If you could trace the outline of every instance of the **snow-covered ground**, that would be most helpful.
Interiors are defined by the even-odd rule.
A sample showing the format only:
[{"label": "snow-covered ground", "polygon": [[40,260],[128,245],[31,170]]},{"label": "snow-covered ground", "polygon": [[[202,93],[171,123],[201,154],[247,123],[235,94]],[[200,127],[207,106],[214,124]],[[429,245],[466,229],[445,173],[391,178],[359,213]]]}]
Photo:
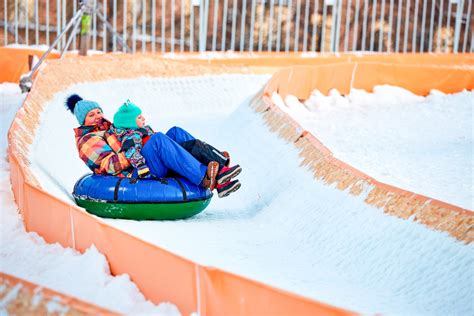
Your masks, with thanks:
[{"label": "snow-covered ground", "polygon": [[[7,131],[16,112],[21,105],[26,95],[22,94],[17,84],[0,83],[0,220],[0,271],[7,273],[76,297],[103,307],[125,314],[181,315],[175,305],[168,303],[163,303],[157,306],[147,301],[127,275],[111,276],[106,258],[94,247],[90,248],[83,254],[69,248],[64,248],[58,244],[47,244],[37,233],[27,233],[18,212],[13,197],[10,184],[9,169],[6,152],[7,144]],[[0,314],[5,315],[6,311],[2,309],[0,303]]]},{"label": "snow-covered ground", "polygon": [[434,90],[426,97],[417,96],[407,90],[391,86],[376,86],[372,94],[362,90],[354,89],[345,98],[334,89],[327,97],[316,90],[312,94],[309,99],[302,103],[296,97],[289,95],[284,101],[277,93],[272,96],[274,102],[326,145],[336,157],[380,181],[468,209],[473,210],[473,151],[474,141],[473,126],[474,92],[466,91],[454,94],[446,94]]},{"label": "snow-covered ground", "polygon": [[[224,199],[215,198],[204,212],[190,219],[177,221],[149,221],[105,220],[111,225],[201,264],[214,266],[324,302],[363,313],[404,314],[472,314],[474,246],[461,243],[444,233],[434,231],[417,223],[389,216],[364,202],[366,192],[356,197],[315,180],[309,171],[299,166],[301,159],[296,148],[282,140],[268,130],[260,116],[255,114],[248,106],[249,101],[267,80],[269,76],[228,75],[182,78],[146,78],[77,85],[59,93],[48,103],[31,152],[32,168],[46,190],[72,203],[70,193],[76,180],[88,170],[77,156],[72,129],[77,123],[74,117],[64,109],[63,103],[67,95],[76,93],[99,102],[110,119],[120,104],[128,98],[142,107],[148,123],[157,130],[164,131],[175,124],[184,127],[197,137],[231,153],[233,161],[242,165],[243,171],[239,178],[243,185],[238,192]],[[430,108],[441,116],[444,108],[438,105],[440,97],[468,105],[473,96],[441,96],[424,98],[425,111],[412,111],[410,121],[424,122],[432,119]],[[446,130],[456,129],[467,112],[446,110]],[[432,141],[423,147],[427,156],[435,156],[446,149],[435,141],[439,134],[434,134]],[[386,89],[382,99],[398,99],[405,94],[395,89]],[[413,143],[402,139],[397,145],[402,152],[410,152]],[[391,173],[404,168],[405,158],[387,167]],[[339,126],[338,115],[326,116],[328,126]],[[420,134],[418,125],[413,123],[402,126],[413,134]],[[363,94],[373,108],[379,95]],[[443,177],[445,189],[455,185],[453,177]],[[400,121],[405,111],[391,111],[392,119]],[[381,156],[377,150],[388,150],[382,146],[375,146],[373,156]],[[370,122],[357,118],[360,130]],[[469,146],[468,140],[455,143],[454,147]],[[368,133],[362,133],[359,142],[369,141]],[[470,149],[455,149],[461,154],[468,154]],[[397,133],[396,125],[392,124],[392,133]],[[331,133],[339,133],[339,128],[332,128]],[[387,140],[394,147],[395,138]],[[428,185],[434,181],[421,178]],[[413,191],[422,193],[416,186]]]}]

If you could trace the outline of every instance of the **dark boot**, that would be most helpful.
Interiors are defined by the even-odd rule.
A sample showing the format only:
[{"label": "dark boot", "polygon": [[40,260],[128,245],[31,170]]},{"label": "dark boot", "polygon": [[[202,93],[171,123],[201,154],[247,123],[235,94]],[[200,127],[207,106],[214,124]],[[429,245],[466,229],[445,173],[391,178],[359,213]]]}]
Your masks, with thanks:
[{"label": "dark boot", "polygon": [[240,184],[239,180],[233,180],[222,184],[218,184],[216,187],[218,194],[219,198],[222,198],[227,196],[236,191],[241,187],[241,182]]},{"label": "dark boot", "polygon": [[230,167],[225,166],[220,169],[218,174],[216,177],[217,184],[222,184],[226,182],[228,182],[233,178],[234,178],[238,175],[239,175],[242,170],[242,169],[239,164],[234,166]]},{"label": "dark boot", "polygon": [[194,139],[183,143],[180,145],[187,151],[195,158],[203,164],[208,165],[212,161],[216,161],[219,165],[219,169],[227,165],[230,158],[225,157],[224,154],[212,146],[198,139]]}]

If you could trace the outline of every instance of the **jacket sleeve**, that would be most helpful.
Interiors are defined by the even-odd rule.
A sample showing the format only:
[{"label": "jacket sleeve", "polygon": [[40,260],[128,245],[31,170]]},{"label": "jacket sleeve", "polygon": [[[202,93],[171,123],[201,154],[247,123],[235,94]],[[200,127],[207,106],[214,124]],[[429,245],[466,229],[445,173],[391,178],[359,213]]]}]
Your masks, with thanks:
[{"label": "jacket sleeve", "polygon": [[141,153],[142,147],[142,137],[138,134],[132,134],[132,135],[124,137],[122,141],[122,150],[124,150],[125,156],[133,167],[137,169],[139,177],[145,177],[149,175],[149,169],[144,158]]},{"label": "jacket sleeve", "polygon": [[78,147],[80,157],[94,173],[116,175],[131,166],[124,153],[116,153],[107,143],[102,137],[94,135],[82,140]]}]

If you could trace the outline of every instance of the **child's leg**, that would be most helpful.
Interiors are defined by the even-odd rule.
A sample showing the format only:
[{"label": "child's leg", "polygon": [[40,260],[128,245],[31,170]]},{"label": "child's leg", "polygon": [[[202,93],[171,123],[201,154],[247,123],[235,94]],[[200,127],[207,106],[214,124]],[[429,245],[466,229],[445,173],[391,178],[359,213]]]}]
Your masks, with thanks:
[{"label": "child's leg", "polygon": [[149,167],[152,174],[159,177],[165,176],[169,169],[170,169],[190,180],[194,184],[199,185],[203,179],[206,173],[207,165],[203,165],[177,143],[167,136],[162,133],[156,133],[151,137],[142,150],[142,155],[145,157],[146,163]]},{"label": "child's leg", "polygon": [[198,139],[195,139],[193,136],[183,129],[178,127],[173,127],[165,134],[183,147],[187,151],[195,158],[206,166],[210,161],[218,161],[220,168],[221,168],[227,164],[228,158],[224,156],[224,154],[212,146]]},{"label": "child's leg", "polygon": [[175,127],[170,128],[166,133],[166,135],[180,145],[181,145],[186,142],[189,141],[195,140],[195,137],[194,137],[184,129],[175,126]]}]

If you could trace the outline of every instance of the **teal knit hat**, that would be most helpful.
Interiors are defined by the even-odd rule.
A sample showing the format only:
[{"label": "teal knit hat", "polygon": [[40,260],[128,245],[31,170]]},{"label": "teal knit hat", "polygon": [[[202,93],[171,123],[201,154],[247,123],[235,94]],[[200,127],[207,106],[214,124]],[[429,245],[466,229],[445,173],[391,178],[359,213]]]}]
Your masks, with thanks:
[{"label": "teal knit hat", "polygon": [[128,99],[118,110],[115,114],[113,119],[115,127],[122,128],[129,128],[134,129],[138,128],[136,123],[136,119],[142,112],[140,108],[134,104]]},{"label": "teal knit hat", "polygon": [[80,125],[84,125],[85,119],[89,111],[90,111],[97,108],[101,110],[103,113],[102,109],[98,103],[94,101],[85,100],[81,100],[76,103],[76,104],[73,110],[73,112],[77,119]]}]

